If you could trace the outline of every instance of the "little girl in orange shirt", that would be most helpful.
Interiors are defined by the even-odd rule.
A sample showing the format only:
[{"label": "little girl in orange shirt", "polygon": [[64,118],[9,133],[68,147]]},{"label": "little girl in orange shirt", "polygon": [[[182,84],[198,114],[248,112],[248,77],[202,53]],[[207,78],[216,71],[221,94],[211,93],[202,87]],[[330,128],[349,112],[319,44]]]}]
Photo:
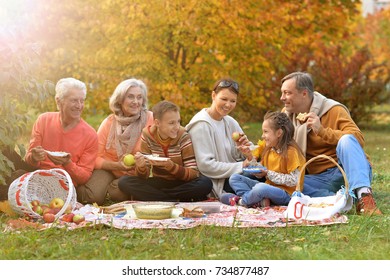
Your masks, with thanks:
[{"label": "little girl in orange shirt", "polygon": [[260,163],[264,168],[244,168],[244,172],[249,172],[257,178],[265,179],[264,183],[242,174],[235,174],[230,177],[229,182],[235,194],[229,193],[222,194],[221,199],[222,203],[230,205],[240,205],[248,207],[266,207],[272,205],[287,205],[291,198],[291,194],[295,191],[300,167],[304,165],[305,159],[302,152],[293,138],[294,134],[294,128],[292,123],[285,113],[279,112],[268,112],[264,117],[262,128],[262,140],[258,140],[258,147],[252,151],[248,148],[239,147],[247,157],[246,164],[249,165],[260,158]]}]

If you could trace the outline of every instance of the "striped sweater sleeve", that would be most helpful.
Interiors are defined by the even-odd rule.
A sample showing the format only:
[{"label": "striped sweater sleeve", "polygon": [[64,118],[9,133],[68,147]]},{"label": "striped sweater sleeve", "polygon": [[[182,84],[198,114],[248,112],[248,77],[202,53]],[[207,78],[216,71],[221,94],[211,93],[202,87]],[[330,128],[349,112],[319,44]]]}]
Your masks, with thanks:
[{"label": "striped sweater sleeve", "polygon": [[194,179],[198,177],[199,175],[191,138],[187,132],[182,134],[182,135],[179,141],[176,150],[173,146],[171,150],[170,148],[169,153],[170,157],[174,163],[172,167],[168,171],[177,179],[185,181],[189,181]]}]

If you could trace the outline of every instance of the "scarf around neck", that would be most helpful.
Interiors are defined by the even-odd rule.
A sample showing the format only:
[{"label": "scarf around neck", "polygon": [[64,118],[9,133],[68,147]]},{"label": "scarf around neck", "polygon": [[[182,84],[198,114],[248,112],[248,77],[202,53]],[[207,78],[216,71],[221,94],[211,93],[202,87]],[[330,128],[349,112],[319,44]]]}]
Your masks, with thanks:
[{"label": "scarf around neck", "polygon": [[[349,110],[342,104],[332,99],[327,98],[318,92],[314,91],[313,100],[309,112],[313,112],[321,118],[324,114],[328,112],[332,107],[337,106],[343,106],[349,114]],[[287,115],[288,115],[294,126],[295,130],[294,134],[294,138],[302,150],[304,155],[306,156],[307,146],[307,136],[311,129],[307,127],[307,123],[302,123],[296,119],[297,115],[296,113],[290,113],[285,111]]]},{"label": "scarf around neck", "polygon": [[106,148],[109,149],[114,141],[116,151],[119,159],[123,154],[131,153],[139,138],[142,132],[142,129],[145,127],[147,119],[147,114],[146,109],[142,109],[140,114],[128,117],[125,117],[121,111],[121,115],[114,115],[114,119],[111,126],[106,145]]}]

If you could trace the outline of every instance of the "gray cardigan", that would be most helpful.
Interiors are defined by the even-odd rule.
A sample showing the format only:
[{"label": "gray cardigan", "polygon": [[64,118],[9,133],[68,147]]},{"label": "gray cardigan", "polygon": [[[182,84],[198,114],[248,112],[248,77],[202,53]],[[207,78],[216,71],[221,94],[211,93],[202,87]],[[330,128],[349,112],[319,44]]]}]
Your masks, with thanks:
[{"label": "gray cardigan", "polygon": [[[200,172],[211,179],[213,183],[213,192],[215,197],[219,198],[223,191],[224,180],[227,179],[233,174],[242,172],[242,162],[245,158],[241,152],[237,148],[231,136],[234,131],[243,132],[243,131],[236,120],[229,116],[225,116],[222,120],[225,128],[225,134],[221,135],[217,133],[217,129],[213,123],[211,118],[205,109],[203,109],[194,116],[186,127],[186,128],[190,135],[192,140],[197,163]],[[226,150],[224,145],[218,143],[227,142],[231,150]]]}]

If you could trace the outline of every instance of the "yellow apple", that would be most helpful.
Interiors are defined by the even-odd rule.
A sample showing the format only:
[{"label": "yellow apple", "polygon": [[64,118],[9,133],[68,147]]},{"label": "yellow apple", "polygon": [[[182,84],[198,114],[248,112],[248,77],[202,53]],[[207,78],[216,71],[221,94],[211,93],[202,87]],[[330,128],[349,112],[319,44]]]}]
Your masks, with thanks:
[{"label": "yellow apple", "polygon": [[238,132],[233,132],[232,135],[232,139],[236,142],[239,140],[242,135],[243,134],[241,134]]},{"label": "yellow apple", "polygon": [[57,197],[57,198],[52,199],[49,205],[49,207],[53,209],[56,208],[61,209],[64,205],[65,204],[63,199]]},{"label": "yellow apple", "polygon": [[135,164],[135,160],[133,155],[131,154],[127,154],[123,159],[124,164],[127,166],[133,166]]}]

